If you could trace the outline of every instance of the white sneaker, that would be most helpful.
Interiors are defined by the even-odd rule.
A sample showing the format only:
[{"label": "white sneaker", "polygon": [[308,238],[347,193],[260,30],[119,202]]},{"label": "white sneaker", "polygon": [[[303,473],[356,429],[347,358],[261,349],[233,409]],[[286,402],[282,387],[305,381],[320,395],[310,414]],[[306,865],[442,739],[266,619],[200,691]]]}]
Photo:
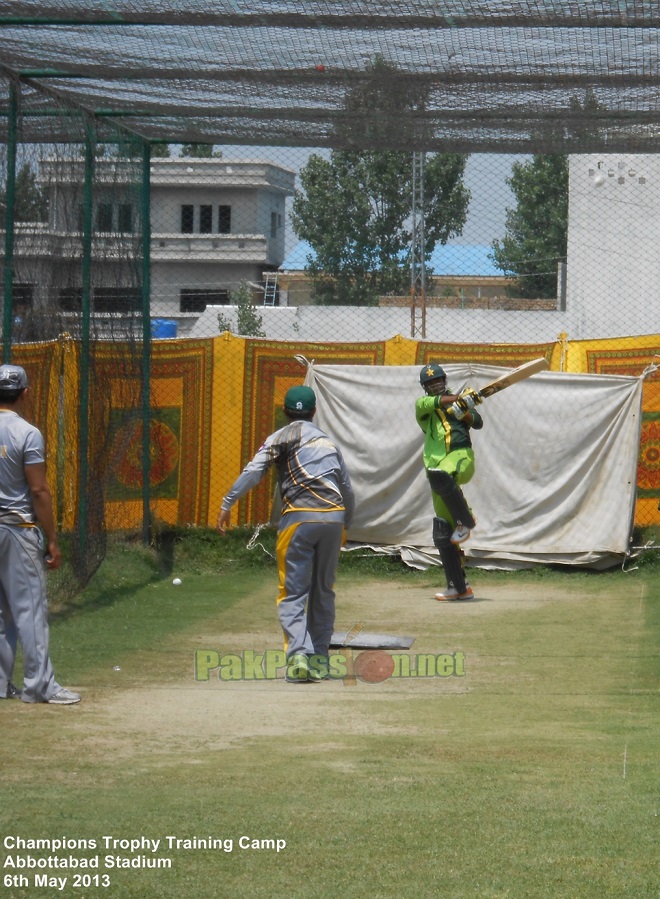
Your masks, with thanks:
[{"label": "white sneaker", "polygon": [[81,696],[78,694],[65,688],[62,688],[53,695],[46,702],[50,704],[60,704],[65,705],[77,703],[81,701]]},{"label": "white sneaker", "polygon": [[438,601],[459,601],[473,599],[474,597],[474,593],[471,587],[466,582],[466,588],[463,593],[459,593],[457,589],[453,587],[446,588],[446,589],[435,594],[435,599]]},{"label": "white sneaker", "polygon": [[450,538],[450,542],[455,545],[463,543],[470,537],[471,531],[459,521],[456,524],[456,528],[453,532]]}]

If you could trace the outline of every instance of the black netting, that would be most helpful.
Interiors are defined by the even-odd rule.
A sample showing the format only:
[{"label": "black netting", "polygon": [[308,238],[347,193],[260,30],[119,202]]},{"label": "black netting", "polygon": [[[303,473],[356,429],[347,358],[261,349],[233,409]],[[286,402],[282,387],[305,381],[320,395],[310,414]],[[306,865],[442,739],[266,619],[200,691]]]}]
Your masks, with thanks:
[{"label": "black netting", "polygon": [[[208,5],[192,3],[42,3],[0,3],[2,65],[11,73],[95,112],[102,123],[107,117],[150,140],[277,144],[320,147],[373,146],[396,149],[516,152],[655,151],[657,113],[659,5],[647,3],[443,3],[414,2],[373,5],[364,3],[232,3]],[[391,103],[377,103],[357,118],[353,102],[356,90],[388,97]],[[48,140],[35,96],[25,140]],[[369,123],[380,122],[376,138]]]}]

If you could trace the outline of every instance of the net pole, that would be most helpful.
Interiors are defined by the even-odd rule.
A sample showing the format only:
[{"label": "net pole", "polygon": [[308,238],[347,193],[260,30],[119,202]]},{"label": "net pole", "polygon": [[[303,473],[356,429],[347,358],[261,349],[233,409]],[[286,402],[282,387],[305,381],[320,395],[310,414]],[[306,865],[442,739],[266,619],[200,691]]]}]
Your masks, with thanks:
[{"label": "net pole", "polygon": [[90,359],[91,290],[92,218],[92,190],[94,167],[94,143],[91,126],[86,129],[83,198],[83,229],[81,277],[82,283],[81,352],[80,369],[80,412],[79,489],[78,503],[79,515],[79,534],[81,547],[86,541],[88,509],[87,497],[89,462],[89,395]]},{"label": "net pole", "polygon": [[426,315],[425,230],[424,171],[425,152],[414,152],[412,160],[412,215],[411,260],[411,337],[414,338],[419,335],[422,339],[426,339]]},{"label": "net pole", "polygon": [[9,91],[7,158],[6,191],[5,226],[4,302],[3,307],[3,338],[2,359],[3,363],[11,362],[12,347],[13,313],[13,289],[14,223],[16,175],[18,91],[15,83],[10,80]]},{"label": "net pole", "polygon": [[151,412],[150,395],[151,361],[150,289],[150,254],[151,232],[150,209],[150,183],[151,144],[145,141],[142,147],[142,160],[141,211],[142,231],[141,235],[142,245],[142,325],[143,329],[142,352],[142,469],[142,502],[143,506],[142,525],[143,541],[146,546],[150,539],[150,493],[151,447],[150,432]]}]

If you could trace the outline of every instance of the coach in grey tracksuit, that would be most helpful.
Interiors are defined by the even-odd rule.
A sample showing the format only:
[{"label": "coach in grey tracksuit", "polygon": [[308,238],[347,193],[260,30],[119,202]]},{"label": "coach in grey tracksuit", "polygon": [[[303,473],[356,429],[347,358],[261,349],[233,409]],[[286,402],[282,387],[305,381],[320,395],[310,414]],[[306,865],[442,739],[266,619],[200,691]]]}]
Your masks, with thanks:
[{"label": "coach in grey tracksuit", "polygon": [[[0,699],[20,698],[27,703],[75,704],[80,701],[80,696],[60,686],[55,679],[48,649],[49,639],[43,553],[47,552],[45,564],[53,570],[61,565],[61,552],[57,541],[50,490],[46,477],[44,441],[40,431],[20,416],[28,386],[27,377],[23,367],[1,364],[0,369]],[[24,684],[22,692],[12,682],[18,640],[21,644],[24,664]],[[46,548],[40,526],[45,534]]]},{"label": "coach in grey tracksuit", "polygon": [[278,615],[285,637],[289,681],[316,681],[319,659],[326,664],[335,617],[335,594],[333,588],[344,529],[350,526],[354,508],[354,496],[341,451],[330,437],[312,423],[316,402],[314,391],[305,385],[289,389],[285,397],[284,410],[291,423],[268,437],[223,499],[217,527],[223,534],[230,521],[230,509],[242,496],[259,483],[272,464],[276,465],[282,501],[282,511],[278,529],[277,554],[279,580]]}]

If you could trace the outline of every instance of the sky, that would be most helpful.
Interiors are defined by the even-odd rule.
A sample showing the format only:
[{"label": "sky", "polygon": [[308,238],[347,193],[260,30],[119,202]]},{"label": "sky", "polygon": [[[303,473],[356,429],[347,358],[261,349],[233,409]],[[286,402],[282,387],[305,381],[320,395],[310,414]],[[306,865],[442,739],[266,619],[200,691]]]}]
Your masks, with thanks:
[{"label": "sky", "polygon": [[[523,161],[530,157],[504,154],[471,154],[466,165],[465,183],[471,193],[471,198],[466,225],[461,236],[454,239],[449,243],[473,245],[491,245],[494,239],[504,237],[506,208],[515,206],[515,199],[506,181],[514,161]],[[218,148],[228,160],[267,159],[299,172],[312,153],[328,156],[328,151],[305,148],[258,146],[223,146]],[[289,253],[299,242],[288,221],[285,252]],[[286,208],[290,209],[291,203],[290,199]]]}]

